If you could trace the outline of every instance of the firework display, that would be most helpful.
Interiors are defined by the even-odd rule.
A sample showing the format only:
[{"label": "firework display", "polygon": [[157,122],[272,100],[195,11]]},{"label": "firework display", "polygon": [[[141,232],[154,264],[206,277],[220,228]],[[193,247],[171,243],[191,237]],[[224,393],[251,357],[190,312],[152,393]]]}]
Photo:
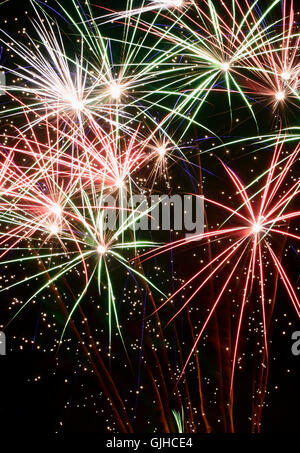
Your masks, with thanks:
[{"label": "firework display", "polygon": [[[22,386],[13,396],[23,427],[32,422],[48,432],[187,433],[293,431],[296,410],[297,350],[290,339],[297,340],[300,313],[299,286],[299,166],[300,12],[294,0],[229,0],[127,0],[116,2],[69,0],[65,2],[30,0],[22,5],[13,0],[0,3],[2,11],[0,30],[1,64],[0,169],[0,344],[1,360],[25,360],[18,381],[12,364],[9,388]],[[30,417],[24,414],[30,405]]]}]

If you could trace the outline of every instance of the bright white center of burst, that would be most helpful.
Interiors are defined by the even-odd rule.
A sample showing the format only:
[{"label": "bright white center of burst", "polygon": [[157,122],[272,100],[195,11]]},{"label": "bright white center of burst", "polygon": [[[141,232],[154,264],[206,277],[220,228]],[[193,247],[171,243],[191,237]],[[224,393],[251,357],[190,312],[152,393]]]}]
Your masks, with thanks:
[{"label": "bright white center of burst", "polygon": [[275,96],[278,101],[280,101],[284,100],[285,96],[284,92],[282,91],[278,91]]},{"label": "bright white center of burst", "polygon": [[229,63],[225,62],[221,64],[221,68],[224,72],[228,71],[230,67]]},{"label": "bright white center of burst", "polygon": [[62,209],[60,205],[59,204],[55,204],[51,206],[51,211],[53,214],[57,216],[61,216],[62,212]]},{"label": "bright white center of burst", "polygon": [[122,178],[118,178],[115,182],[115,186],[119,188],[122,188],[124,185],[124,180]]},{"label": "bright white center of burst", "polygon": [[58,225],[54,224],[53,224],[49,226],[49,232],[54,235],[57,235],[59,231],[59,229]]},{"label": "bright white center of burst", "polygon": [[113,83],[110,87],[110,92],[111,96],[113,99],[118,100],[121,96],[121,86],[119,84],[115,83]]},{"label": "bright white center of burst", "polygon": [[281,75],[281,76],[283,80],[289,80],[291,76],[292,75],[288,72],[283,72]]},{"label": "bright white center of burst", "polygon": [[158,148],[157,151],[160,157],[163,158],[166,154],[166,148],[163,146],[162,146]]},{"label": "bright white center of burst", "polygon": [[71,94],[66,96],[65,98],[66,102],[67,102],[71,105],[72,109],[76,111],[81,110],[82,110],[83,106],[83,102],[77,98],[76,94]]},{"label": "bright white center of burst", "polygon": [[252,230],[253,234],[257,234],[262,231],[262,225],[259,223],[255,223],[254,225],[253,223]]},{"label": "bright white center of burst", "polygon": [[83,106],[83,103],[80,101],[76,99],[75,99],[71,101],[72,107],[73,109],[77,111],[82,110]]},{"label": "bright white center of burst", "polygon": [[101,255],[104,255],[106,252],[106,247],[103,245],[99,244],[97,248],[97,252]]}]

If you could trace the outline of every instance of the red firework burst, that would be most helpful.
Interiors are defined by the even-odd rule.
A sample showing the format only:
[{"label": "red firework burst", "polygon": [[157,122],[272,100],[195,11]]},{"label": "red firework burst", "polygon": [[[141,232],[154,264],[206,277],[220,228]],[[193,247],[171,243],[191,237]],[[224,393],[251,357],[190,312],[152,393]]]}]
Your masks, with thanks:
[{"label": "red firework burst", "polygon": [[[185,290],[189,288],[192,283],[198,282],[197,287],[171,319],[168,324],[172,322],[190,303],[200,291],[223,269],[226,276],[219,292],[213,303],[190,352],[183,368],[179,380],[182,376],[206,328],[230,284],[237,275],[241,286],[241,301],[236,332],[232,365],[230,392],[232,394],[240,338],[246,307],[252,296],[254,284],[258,280],[266,357],[268,357],[268,340],[267,336],[265,275],[270,259],[279,275],[298,316],[300,317],[300,303],[295,290],[271,242],[277,237],[282,238],[299,240],[300,236],[290,232],[290,220],[300,217],[300,211],[289,209],[299,195],[300,181],[292,175],[291,182],[289,176],[298,157],[300,148],[299,144],[289,156],[283,156],[283,144],[278,144],[275,149],[270,166],[262,175],[246,187],[236,173],[222,161],[222,165],[241,199],[242,204],[236,209],[214,200],[205,197],[206,202],[230,214],[220,227],[188,239],[182,239],[167,245],[155,251],[156,256],[169,250],[188,245],[199,241],[199,246],[216,241],[223,247],[217,253],[165,301],[158,309],[159,310]],[[264,179],[264,184],[251,195],[249,190],[253,185]],[[224,227],[230,218],[232,227]],[[239,270],[243,263],[245,272],[241,274]]]}]

